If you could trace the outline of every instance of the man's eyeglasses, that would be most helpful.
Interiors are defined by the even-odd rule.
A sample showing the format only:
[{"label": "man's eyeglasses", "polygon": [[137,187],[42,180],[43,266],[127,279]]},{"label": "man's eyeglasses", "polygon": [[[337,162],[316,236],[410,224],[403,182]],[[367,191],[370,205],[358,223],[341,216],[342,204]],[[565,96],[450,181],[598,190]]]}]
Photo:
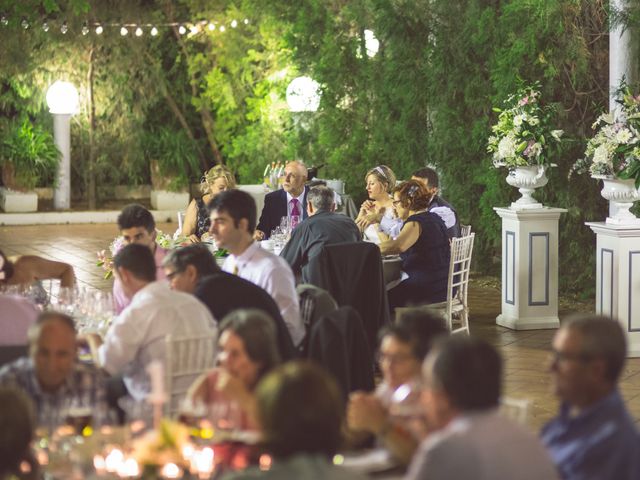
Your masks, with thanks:
[{"label": "man's eyeglasses", "polygon": [[574,361],[584,363],[591,361],[594,357],[592,355],[584,353],[577,353],[563,352],[556,350],[552,350],[551,355],[551,360],[553,364],[556,364],[563,361]]},{"label": "man's eyeglasses", "polygon": [[376,357],[378,362],[382,364],[382,363],[395,364],[406,362],[412,358],[412,356],[408,354],[388,354],[383,352],[379,352]]}]

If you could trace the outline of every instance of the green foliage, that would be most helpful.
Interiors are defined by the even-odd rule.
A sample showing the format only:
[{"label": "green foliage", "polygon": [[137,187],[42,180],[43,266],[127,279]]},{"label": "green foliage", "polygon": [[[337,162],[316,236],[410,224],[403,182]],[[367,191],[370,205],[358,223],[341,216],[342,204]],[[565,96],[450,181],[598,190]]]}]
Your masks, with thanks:
[{"label": "green foliage", "polygon": [[144,150],[148,163],[157,162],[159,175],[168,179],[167,187],[168,191],[179,191],[188,187],[190,178],[198,172],[199,166],[197,154],[194,144],[183,131],[163,126],[144,134],[143,143]]},{"label": "green foliage", "polygon": [[13,122],[4,133],[0,147],[0,165],[9,164],[14,169],[16,186],[23,189],[30,190],[39,185],[42,180],[48,181],[46,186],[52,185],[58,164],[60,154],[54,142],[52,134],[38,125],[34,125],[29,119],[25,118],[22,122]]}]

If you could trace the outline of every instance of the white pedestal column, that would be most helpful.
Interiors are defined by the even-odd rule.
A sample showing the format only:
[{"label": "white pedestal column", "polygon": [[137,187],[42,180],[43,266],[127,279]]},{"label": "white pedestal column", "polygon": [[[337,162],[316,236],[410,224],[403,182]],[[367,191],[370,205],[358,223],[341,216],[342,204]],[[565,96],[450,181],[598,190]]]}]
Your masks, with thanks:
[{"label": "white pedestal column", "polygon": [[597,234],[596,257],[596,313],[614,318],[618,320],[626,333],[628,345],[628,356],[635,357],[640,357],[640,226],[620,226],[608,224],[604,222],[589,222],[585,224]]},{"label": "white pedestal column", "polygon": [[558,227],[560,215],[568,210],[557,208],[542,207],[537,209],[515,210],[508,208],[493,208],[502,219],[502,313],[495,319],[498,325],[517,330],[526,330],[555,328],[559,327],[558,308]]},{"label": "white pedestal column", "polygon": [[70,209],[71,188],[70,183],[70,114],[61,114],[53,113],[54,129],[54,140],[57,147],[61,154],[58,168],[57,183],[54,193],[54,209],[59,210],[66,210]]}]

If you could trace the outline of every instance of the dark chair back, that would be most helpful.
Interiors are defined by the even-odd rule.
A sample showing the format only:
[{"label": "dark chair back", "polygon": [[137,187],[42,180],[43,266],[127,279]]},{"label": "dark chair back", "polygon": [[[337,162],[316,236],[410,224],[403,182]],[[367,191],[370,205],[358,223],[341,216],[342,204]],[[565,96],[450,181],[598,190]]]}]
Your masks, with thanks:
[{"label": "dark chair back", "polygon": [[0,367],[17,359],[28,355],[29,348],[28,345],[19,345],[17,346],[0,346]]}]

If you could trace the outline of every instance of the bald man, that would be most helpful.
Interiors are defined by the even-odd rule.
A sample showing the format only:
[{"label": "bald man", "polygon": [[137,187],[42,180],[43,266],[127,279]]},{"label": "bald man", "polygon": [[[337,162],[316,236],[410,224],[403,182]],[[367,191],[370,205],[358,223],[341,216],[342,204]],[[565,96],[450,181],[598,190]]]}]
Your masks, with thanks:
[{"label": "bald man", "polygon": [[52,311],[42,312],[29,332],[30,355],[4,366],[0,371],[0,385],[16,387],[22,390],[31,398],[35,406],[39,426],[53,428],[65,423],[67,414],[71,408],[91,412],[95,424],[107,423],[110,418],[106,401],[105,376],[103,372],[91,365],[84,364],[77,361],[77,346],[75,325],[72,318],[62,313]]},{"label": "bald man", "polygon": [[307,169],[303,162],[295,160],[286,164],[284,172],[284,177],[283,188],[270,193],[265,196],[265,203],[254,236],[255,239],[260,240],[269,238],[273,230],[280,225],[282,217],[295,218],[297,216],[298,223],[307,218],[307,204],[306,197],[309,189],[305,186],[307,178]]}]

